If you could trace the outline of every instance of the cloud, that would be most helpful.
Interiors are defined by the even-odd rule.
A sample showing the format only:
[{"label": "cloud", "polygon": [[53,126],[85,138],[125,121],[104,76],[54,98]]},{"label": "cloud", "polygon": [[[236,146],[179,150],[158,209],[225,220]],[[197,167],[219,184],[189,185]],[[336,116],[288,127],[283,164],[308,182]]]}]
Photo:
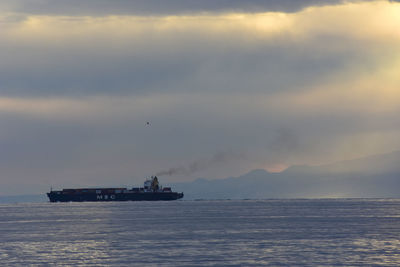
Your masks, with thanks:
[{"label": "cloud", "polygon": [[[329,5],[297,1],[237,2],[235,11],[230,8],[231,1],[213,9],[218,12],[203,12],[205,7],[179,8],[172,5],[152,12],[123,13],[104,11],[100,7],[91,11],[83,5],[82,11],[67,9],[61,14],[61,5],[41,9],[15,2],[12,7],[0,7],[8,11],[1,14],[0,71],[0,160],[4,185],[13,181],[24,183],[28,176],[31,183],[76,184],[88,185],[141,183],[144,176],[152,175],[159,170],[169,170],[176,166],[183,169],[177,176],[161,178],[164,182],[195,179],[200,174],[209,178],[235,176],[254,168],[273,168],[301,163],[317,164],[400,149],[397,141],[400,136],[398,117],[400,104],[398,70],[400,66],[399,3],[383,1],[353,1]],[[218,164],[207,164],[218,151],[241,151],[247,156],[240,160],[223,160]],[[251,14],[251,4],[266,6]],[[212,6],[212,2],[205,1],[200,4]],[[135,2],[150,6],[152,2]],[[119,9],[118,3],[111,8]]]},{"label": "cloud", "polygon": [[106,0],[63,0],[55,2],[48,0],[41,1],[33,0],[16,0],[12,1],[4,1],[0,6],[3,10],[24,13],[40,15],[61,15],[84,16],[122,15],[138,15],[142,16],[163,15],[169,15],[201,13],[252,12],[274,12],[278,11],[285,12],[295,12],[310,6],[319,6],[324,5],[339,4],[343,2],[342,0],[303,0],[299,1],[283,0],[252,0],[248,1],[230,0],[221,0],[217,1],[209,0],[198,1],[194,0],[170,0],[166,1],[158,0],[137,0],[133,1],[125,0],[115,0],[111,2]]},{"label": "cloud", "polygon": [[399,24],[395,6],[379,2],[322,7],[291,14],[281,13],[206,15],[166,17],[80,17],[76,18],[66,17],[31,16],[21,22],[13,23],[1,29],[4,39],[0,45],[0,53],[2,60],[0,64],[0,93],[4,96],[75,96],[99,94],[140,94],[174,92],[212,91],[239,92],[243,91],[266,92],[301,90],[319,83],[334,73],[352,71],[357,72],[370,66],[375,66],[397,52],[398,36],[394,34]]}]

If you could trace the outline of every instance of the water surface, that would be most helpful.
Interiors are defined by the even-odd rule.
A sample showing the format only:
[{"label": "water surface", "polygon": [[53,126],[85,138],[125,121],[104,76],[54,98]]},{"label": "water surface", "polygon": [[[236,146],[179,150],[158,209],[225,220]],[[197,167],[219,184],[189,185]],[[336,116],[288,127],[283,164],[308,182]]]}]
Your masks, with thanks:
[{"label": "water surface", "polygon": [[45,265],[49,264],[91,266],[105,265],[118,266],[258,266],[266,265],[275,266],[306,266],[310,265],[355,266],[400,266],[400,200],[390,199],[320,199],[318,200],[247,200],[211,201],[134,202],[88,203],[50,203],[0,204],[0,258],[2,263],[8,265]]}]

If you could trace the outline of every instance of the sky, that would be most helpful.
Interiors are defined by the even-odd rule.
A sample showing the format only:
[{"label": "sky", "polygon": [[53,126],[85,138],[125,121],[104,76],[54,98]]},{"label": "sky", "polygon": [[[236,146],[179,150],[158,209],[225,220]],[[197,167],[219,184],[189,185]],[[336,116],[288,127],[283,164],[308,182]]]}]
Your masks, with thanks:
[{"label": "sky", "polygon": [[258,168],[276,172],[295,164],[316,165],[400,150],[400,29],[400,5],[399,1],[280,0],[218,1],[171,0],[167,1],[145,0],[138,1],[116,0],[2,0],[0,7],[0,194],[37,193],[52,187],[59,188],[74,186],[123,186],[140,185],[147,176],[158,174],[162,183],[190,181],[200,177],[216,179],[239,175]]}]

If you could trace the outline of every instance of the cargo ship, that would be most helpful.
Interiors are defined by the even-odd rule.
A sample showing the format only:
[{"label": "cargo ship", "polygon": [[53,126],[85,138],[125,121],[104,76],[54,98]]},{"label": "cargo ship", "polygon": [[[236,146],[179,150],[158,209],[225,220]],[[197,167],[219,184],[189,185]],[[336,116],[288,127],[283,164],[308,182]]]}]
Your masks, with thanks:
[{"label": "cargo ship", "polygon": [[74,202],[97,201],[162,201],[182,199],[184,195],[183,192],[172,192],[171,187],[162,187],[159,183],[158,178],[154,176],[144,182],[144,186],[142,187],[128,189],[126,188],[89,188],[67,189],[57,191],[51,190],[47,195],[51,203],[52,202]]}]

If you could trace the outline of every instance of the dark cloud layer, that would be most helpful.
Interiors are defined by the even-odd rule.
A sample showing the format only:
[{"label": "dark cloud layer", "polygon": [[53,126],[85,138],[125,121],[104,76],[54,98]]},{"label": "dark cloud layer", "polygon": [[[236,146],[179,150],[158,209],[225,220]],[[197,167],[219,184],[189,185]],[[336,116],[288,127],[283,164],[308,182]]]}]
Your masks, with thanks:
[{"label": "dark cloud layer", "polygon": [[[167,48],[162,44],[152,44],[153,49],[140,48],[132,49],[105,49],[96,47],[96,42],[87,41],[93,46],[83,48],[78,52],[70,47],[49,48],[45,46],[37,49],[17,49],[10,46],[0,52],[4,61],[0,64],[0,92],[2,96],[71,96],[102,95],[140,95],[152,93],[158,93],[225,92],[256,92],[268,93],[289,90],[301,90],[312,82],[317,82],[329,75],[357,62],[368,61],[364,58],[364,53],[349,43],[347,48],[332,54],[324,54],[323,48],[328,43],[323,39],[315,39],[317,47],[306,44],[293,44],[275,45],[267,41],[257,46],[247,47],[243,40],[231,37],[234,44],[224,50],[223,45],[218,40],[210,38],[207,46],[179,41],[182,35],[176,35],[177,40],[174,48]],[[335,42],[342,46],[347,40],[336,40]],[[207,37],[200,34],[199,39]]]},{"label": "dark cloud layer", "polygon": [[343,0],[252,0],[248,1],[238,0],[170,0],[166,1],[160,0],[137,0],[133,1],[127,0],[115,0],[111,1],[105,0],[67,0],[55,1],[47,0],[43,1],[29,0],[16,0],[13,4],[13,11],[32,14],[74,15],[105,15],[109,14],[128,15],[172,15],[189,13],[210,12],[266,12],[271,11],[294,12],[310,6],[315,6],[335,4],[343,2]]}]

